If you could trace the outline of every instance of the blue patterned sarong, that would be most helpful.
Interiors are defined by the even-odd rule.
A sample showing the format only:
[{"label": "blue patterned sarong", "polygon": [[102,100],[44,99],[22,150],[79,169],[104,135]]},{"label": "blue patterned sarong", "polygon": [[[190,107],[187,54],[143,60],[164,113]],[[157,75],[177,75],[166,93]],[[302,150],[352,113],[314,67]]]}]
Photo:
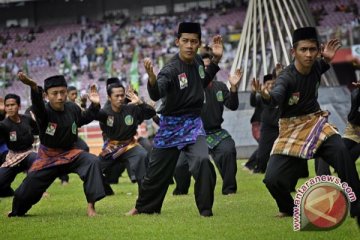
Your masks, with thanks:
[{"label": "blue patterned sarong", "polygon": [[185,115],[181,116],[160,116],[160,127],[156,134],[154,138],[154,148],[165,148],[176,147],[180,149],[184,148],[186,145],[195,143],[198,136],[206,136],[201,118],[199,116],[189,115]]}]

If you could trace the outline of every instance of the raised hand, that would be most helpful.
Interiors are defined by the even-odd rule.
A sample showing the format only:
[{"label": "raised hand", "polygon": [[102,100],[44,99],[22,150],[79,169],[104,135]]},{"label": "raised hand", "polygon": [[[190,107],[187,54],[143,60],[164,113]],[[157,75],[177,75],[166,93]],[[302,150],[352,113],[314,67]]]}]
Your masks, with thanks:
[{"label": "raised hand", "polygon": [[337,39],[332,39],[328,42],[323,46],[322,45],[321,53],[324,58],[327,62],[330,62],[333,58],[335,55],[337,51],[341,46],[341,44],[339,40]]},{"label": "raised hand", "polygon": [[261,91],[261,83],[256,79],[254,77],[251,83],[251,88],[253,93],[257,92],[260,93]]},{"label": "raised hand", "polygon": [[282,64],[281,63],[277,63],[275,67],[276,77],[276,79],[284,68]]},{"label": "raised hand", "polygon": [[156,76],[153,69],[153,65],[151,59],[149,58],[145,58],[144,61],[144,66],[147,73],[149,77],[149,81],[152,86],[155,84],[156,80]]},{"label": "raised hand", "polygon": [[223,41],[221,36],[219,35],[217,35],[213,37],[211,46],[212,50],[212,53],[213,57],[212,61],[216,63],[216,64],[219,63],[222,57],[223,53]]},{"label": "raised hand", "polygon": [[97,88],[95,84],[92,84],[90,87],[89,93],[87,94],[88,96],[88,98],[93,104],[98,105],[100,104],[100,98]]},{"label": "raised hand", "polygon": [[25,73],[21,72],[20,71],[17,75],[19,80],[26,85],[30,86],[30,87],[35,89],[37,86],[36,82],[28,77]]},{"label": "raised hand", "polygon": [[237,90],[241,81],[241,80],[243,73],[241,69],[236,69],[235,73],[233,75],[229,75],[230,90],[233,92],[237,92]]},{"label": "raised hand", "polygon": [[127,104],[135,104],[137,105],[142,103],[141,99],[135,94],[134,90],[131,85],[126,92],[126,97],[131,101]]}]

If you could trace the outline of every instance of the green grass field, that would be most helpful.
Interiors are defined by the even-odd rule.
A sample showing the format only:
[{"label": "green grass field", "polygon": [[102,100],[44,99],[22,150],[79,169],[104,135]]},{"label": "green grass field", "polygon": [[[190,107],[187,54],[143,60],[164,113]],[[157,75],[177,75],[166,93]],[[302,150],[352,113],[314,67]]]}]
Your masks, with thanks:
[{"label": "green grass field", "polygon": [[[221,195],[221,179],[218,174],[215,197],[213,218],[204,218],[199,216],[194,200],[193,189],[188,196],[172,196],[173,184],[169,189],[160,215],[140,215],[129,217],[123,215],[133,207],[137,196],[137,185],[131,184],[127,177],[121,177],[119,184],[112,186],[115,192],[114,196],[107,197],[96,204],[98,216],[91,218],[86,216],[86,202],[82,187],[82,183],[78,176],[73,174],[70,175],[70,184],[63,187],[57,179],[48,190],[50,196],[43,199],[29,211],[27,217],[7,219],[6,214],[11,208],[12,198],[0,198],[0,236],[0,240],[21,239],[207,239],[336,239],[357,239],[359,235],[359,230],[354,219],[348,218],[340,227],[332,231],[304,232],[294,232],[292,226],[292,218],[277,219],[273,216],[278,212],[275,203],[262,182],[263,175],[255,175],[243,170],[241,165],[242,161],[238,161],[238,194],[227,196]],[[24,174],[19,174],[12,186],[16,188],[25,176]],[[310,161],[309,166],[313,177],[313,161]],[[305,181],[301,180],[299,185]]]}]

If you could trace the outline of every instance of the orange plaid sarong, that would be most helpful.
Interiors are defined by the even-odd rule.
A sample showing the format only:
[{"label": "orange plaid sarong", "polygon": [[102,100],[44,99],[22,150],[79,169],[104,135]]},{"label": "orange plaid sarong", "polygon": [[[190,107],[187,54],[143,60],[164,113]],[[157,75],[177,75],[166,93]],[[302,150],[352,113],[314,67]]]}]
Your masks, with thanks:
[{"label": "orange plaid sarong", "polygon": [[279,135],[274,144],[272,150],[271,155],[276,154],[292,156],[304,159],[308,159],[312,158],[320,146],[326,139],[334,134],[339,134],[335,127],[328,123],[329,112],[325,111],[320,111],[315,113],[305,115],[297,117],[285,118],[280,118],[279,123]]},{"label": "orange plaid sarong", "polygon": [[29,168],[29,172],[36,171],[47,168],[60,165],[66,164],[71,162],[75,160],[76,158],[83,150],[79,149],[73,148],[66,150],[62,149],[48,148],[43,145],[40,145],[37,158],[33,163],[30,169]]},{"label": "orange plaid sarong", "polygon": [[22,161],[32,152],[33,152],[31,148],[23,151],[16,151],[9,150],[6,156],[5,162],[0,166],[2,167],[13,167],[20,163]]},{"label": "orange plaid sarong", "polygon": [[356,142],[356,143],[360,143],[360,126],[352,124],[348,122],[344,132],[343,138],[346,138]]},{"label": "orange plaid sarong", "polygon": [[122,154],[131,149],[134,147],[139,145],[135,138],[130,139],[125,141],[109,140],[105,145],[103,148],[101,153],[100,154],[101,157],[105,157],[110,154],[112,154],[112,158],[115,159],[121,156]]}]

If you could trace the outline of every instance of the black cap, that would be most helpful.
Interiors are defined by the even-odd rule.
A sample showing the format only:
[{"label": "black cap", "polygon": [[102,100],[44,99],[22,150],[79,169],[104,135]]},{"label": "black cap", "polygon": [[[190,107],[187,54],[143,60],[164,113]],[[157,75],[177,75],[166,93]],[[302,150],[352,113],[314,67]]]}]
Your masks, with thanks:
[{"label": "black cap", "polygon": [[44,82],[44,91],[47,91],[49,88],[62,86],[67,87],[67,84],[65,79],[63,75],[56,75],[45,79]]},{"label": "black cap", "polygon": [[273,80],[273,75],[272,74],[268,74],[266,75],[265,75],[263,79],[263,83],[267,82],[265,81]]},{"label": "black cap", "polygon": [[120,80],[119,79],[114,77],[115,78],[108,78],[106,81],[106,87],[107,87],[111,84],[116,83],[120,83]]},{"label": "black cap", "polygon": [[178,35],[180,35],[182,33],[195,33],[199,35],[199,39],[201,39],[201,28],[199,23],[189,22],[183,22],[179,24],[178,31]]},{"label": "black cap", "polygon": [[319,42],[318,38],[318,34],[317,33],[316,28],[312,27],[303,27],[305,28],[300,28],[296,29],[293,33],[293,45],[297,42],[301,40],[315,40],[318,42]]}]

